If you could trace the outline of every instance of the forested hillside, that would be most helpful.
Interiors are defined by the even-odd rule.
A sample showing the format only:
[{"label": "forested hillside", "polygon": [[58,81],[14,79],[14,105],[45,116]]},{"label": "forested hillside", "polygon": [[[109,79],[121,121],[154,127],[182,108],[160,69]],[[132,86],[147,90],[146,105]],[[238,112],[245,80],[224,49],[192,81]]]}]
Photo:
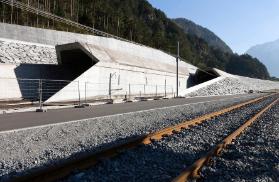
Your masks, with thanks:
[{"label": "forested hillside", "polygon": [[[32,6],[37,7],[41,9],[78,22],[85,25],[134,41],[140,43],[163,50],[170,53],[175,54],[176,50],[177,41],[179,41],[181,46],[181,57],[185,59],[190,63],[202,68],[209,67],[215,67],[233,73],[238,73],[244,76],[256,77],[266,79],[269,75],[264,65],[254,59],[236,55],[209,46],[207,42],[200,38],[191,34],[187,34],[175,23],[159,10],[154,8],[145,0],[20,0],[21,2],[28,3]],[[1,19],[2,22],[12,23],[37,27],[84,33],[82,30],[55,22],[51,20],[40,17],[35,14],[27,13],[15,8],[0,3]],[[232,61],[236,59],[240,60],[240,63],[231,67]],[[245,66],[248,60],[254,63],[248,66]]]},{"label": "forested hillside", "polygon": [[195,35],[200,38],[204,39],[209,45],[216,49],[219,49],[223,51],[224,52],[233,53],[229,46],[222,40],[216,35],[211,31],[206,28],[202,27],[203,26],[198,25],[191,21],[187,19],[183,18],[177,18],[173,20],[173,21],[183,29],[185,33],[193,35]]}]

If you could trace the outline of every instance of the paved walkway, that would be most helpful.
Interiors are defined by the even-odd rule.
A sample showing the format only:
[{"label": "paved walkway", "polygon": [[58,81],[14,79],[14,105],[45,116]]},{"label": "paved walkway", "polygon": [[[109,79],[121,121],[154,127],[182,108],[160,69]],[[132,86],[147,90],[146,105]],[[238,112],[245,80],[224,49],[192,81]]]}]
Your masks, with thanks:
[{"label": "paved walkway", "polygon": [[76,109],[78,108],[73,108],[50,110],[45,113],[28,112],[24,113],[18,113],[6,114],[0,115],[0,131],[4,131],[31,127],[44,125],[71,121],[98,117],[138,111],[147,110],[158,108],[175,106],[179,105],[190,104],[200,102],[205,102],[212,101],[229,98],[241,97],[245,97],[246,95],[237,95],[233,96],[222,96],[206,97],[186,98],[148,101],[129,103],[114,104],[91,106],[91,107]]}]

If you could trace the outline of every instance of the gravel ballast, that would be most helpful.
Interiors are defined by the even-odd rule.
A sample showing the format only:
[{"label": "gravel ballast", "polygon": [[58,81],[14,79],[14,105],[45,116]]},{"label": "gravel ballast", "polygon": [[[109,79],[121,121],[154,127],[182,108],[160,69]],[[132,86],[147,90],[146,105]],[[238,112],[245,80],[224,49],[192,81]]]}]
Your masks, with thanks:
[{"label": "gravel ballast", "polygon": [[242,94],[247,93],[252,90],[253,92],[257,92],[275,89],[279,89],[279,82],[266,80],[255,79],[246,77],[236,76],[234,77],[225,77],[219,81],[208,85],[192,92],[187,94],[186,96],[188,97],[201,96],[222,95],[235,94]]},{"label": "gravel ballast", "polygon": [[56,53],[54,46],[46,46],[27,43],[25,43],[17,41],[8,41],[0,40],[0,63],[11,64],[21,64],[25,63],[30,64],[57,64],[57,60]]},{"label": "gravel ballast", "polygon": [[5,180],[11,177],[23,174],[30,169],[38,168],[46,165],[50,165],[67,158],[73,157],[77,154],[96,151],[104,147],[124,141],[127,138],[149,133],[157,130],[203,114],[218,110],[222,108],[260,96],[259,94],[253,94],[232,99],[228,99],[204,103],[200,103],[188,105],[184,105],[141,112],[130,113],[105,117],[96,118],[56,125],[35,128],[10,132],[0,132],[0,149],[1,153],[0,158],[0,179]]},{"label": "gravel ballast", "polygon": [[207,121],[200,125],[184,130],[180,133],[167,137],[160,141],[153,142],[152,144],[146,146],[142,146],[132,150],[127,151],[115,158],[106,160],[100,164],[88,170],[76,172],[63,181],[75,182],[82,181],[153,181],[170,181],[180,173],[184,169],[188,167],[192,164],[199,158],[204,155],[223,139],[263,108],[275,100],[276,96],[265,100],[257,102],[257,104],[251,104],[239,110],[232,111],[215,118]]},{"label": "gravel ballast", "polygon": [[279,182],[279,110],[279,103],[278,103],[268,111],[260,118],[250,127],[236,140],[234,145],[230,145],[222,154],[221,157],[217,158],[215,157],[211,166],[205,167],[202,171],[202,175],[205,181],[240,181],[247,182],[245,181],[253,182],[251,181]]}]

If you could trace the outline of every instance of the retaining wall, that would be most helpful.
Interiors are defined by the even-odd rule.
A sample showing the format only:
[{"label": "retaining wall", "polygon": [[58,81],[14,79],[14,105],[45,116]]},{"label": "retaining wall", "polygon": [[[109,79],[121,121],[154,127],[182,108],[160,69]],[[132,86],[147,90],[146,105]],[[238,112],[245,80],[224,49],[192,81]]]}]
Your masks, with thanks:
[{"label": "retaining wall", "polygon": [[[175,67],[176,63],[175,58],[159,50],[147,47],[129,43],[110,38],[64,32],[59,31],[42,29],[15,25],[0,23],[0,38],[11,42],[15,41],[15,46],[34,45],[40,48],[44,47],[51,49],[56,45],[66,44],[76,42],[81,42],[85,48],[90,44],[92,48],[88,51],[96,50],[91,54],[97,57],[100,62],[75,79],[73,83],[69,84],[48,101],[58,101],[70,99],[76,99],[80,96],[76,92],[76,83],[80,83],[80,90],[85,96],[85,86],[81,84],[87,82],[97,84],[91,89],[95,91],[91,95],[87,93],[89,97],[108,95],[108,90],[109,74],[114,74],[112,81],[114,95],[125,95],[128,91],[127,87],[129,84],[136,85],[154,85],[165,85],[165,81],[169,88],[168,93],[172,92],[176,90],[176,84]],[[180,67],[179,71],[180,83],[179,89],[184,90],[187,88],[187,80],[189,76],[189,72],[194,74],[196,67],[180,61]],[[155,93],[155,88],[143,90],[142,86],[138,87],[134,86],[133,92],[138,94],[151,92]],[[40,70],[40,74],[29,75],[28,78],[34,78],[32,79],[42,78],[42,75],[54,75],[43,72],[49,72],[48,68]],[[48,59],[41,59],[35,63],[55,64],[54,60]],[[14,73],[18,66],[9,70]],[[22,78],[27,77],[28,74],[21,74]],[[156,91],[160,92],[164,92],[161,87]],[[11,74],[13,78],[18,78],[16,74]],[[14,95],[6,95],[7,98],[14,97]],[[16,61],[16,63],[23,63],[24,60],[20,61]],[[17,94],[16,97],[20,98],[22,94]],[[15,88],[17,82],[13,82]],[[129,59],[126,59],[127,55],[129,55]],[[29,68],[30,72],[34,68]],[[26,73],[28,73],[29,69],[26,69]],[[74,93],[70,90],[75,90]]]}]

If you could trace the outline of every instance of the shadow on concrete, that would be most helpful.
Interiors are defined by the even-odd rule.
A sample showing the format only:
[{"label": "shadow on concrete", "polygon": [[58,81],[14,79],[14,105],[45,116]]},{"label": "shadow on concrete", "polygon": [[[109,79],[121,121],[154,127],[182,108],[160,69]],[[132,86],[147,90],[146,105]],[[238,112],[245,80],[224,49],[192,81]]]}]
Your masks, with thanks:
[{"label": "shadow on concrete", "polygon": [[86,71],[96,63],[96,61],[92,61],[91,57],[90,57],[85,53],[81,50],[77,49],[73,49],[71,50],[66,50],[60,51],[61,60],[59,65],[35,64],[21,64],[14,70],[17,78],[20,90],[22,95],[22,99],[34,101],[39,100],[39,88],[40,80],[42,80],[43,101],[48,99],[59,91]]},{"label": "shadow on concrete", "polygon": [[[39,79],[52,80],[70,80],[73,78],[69,71],[64,67],[60,65],[54,65],[34,64],[21,64],[15,68],[15,72],[21,93],[24,100],[29,100],[34,101],[38,100],[39,96]],[[57,84],[52,88],[52,92],[54,92],[58,91],[64,87],[65,85],[61,84]]]}]

